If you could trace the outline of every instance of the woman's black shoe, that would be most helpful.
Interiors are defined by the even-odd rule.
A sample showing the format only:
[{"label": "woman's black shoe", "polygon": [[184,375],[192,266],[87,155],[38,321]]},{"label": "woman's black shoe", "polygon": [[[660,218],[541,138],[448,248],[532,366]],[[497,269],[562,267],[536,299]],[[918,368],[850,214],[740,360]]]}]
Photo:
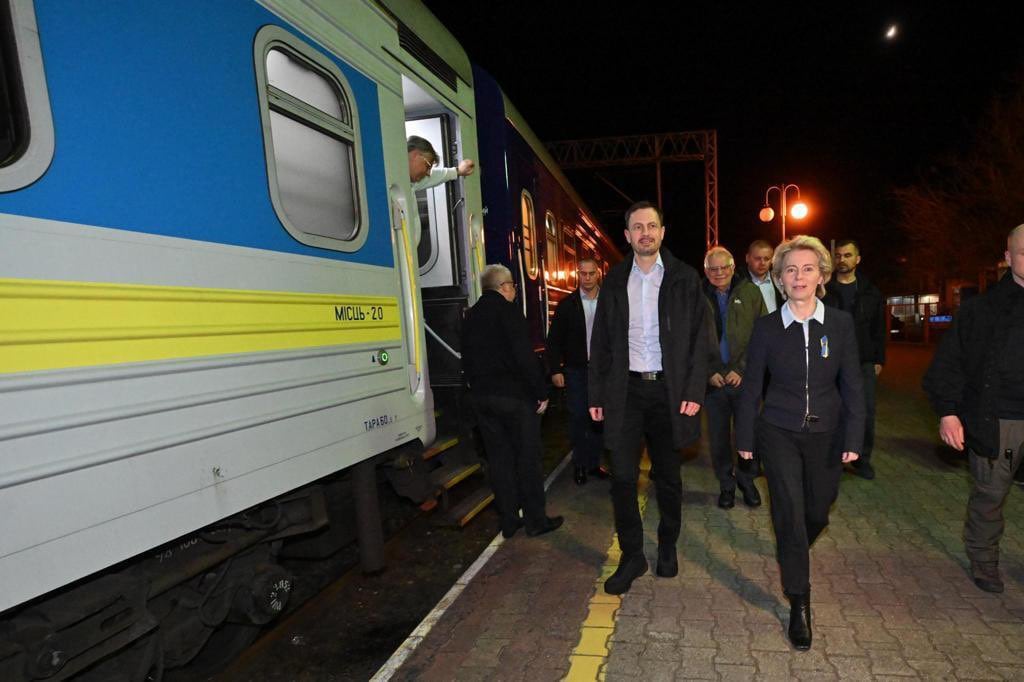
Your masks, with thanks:
[{"label": "woman's black shoe", "polygon": [[604,587],[605,593],[616,595],[623,594],[629,590],[634,580],[647,572],[648,566],[647,560],[642,553],[631,557],[622,556],[619,565],[614,573],[605,582]]},{"label": "woman's black shoe", "polygon": [[787,595],[791,605],[791,611],[788,632],[788,636],[795,649],[805,651],[810,648],[812,639],[809,593],[802,595]]}]

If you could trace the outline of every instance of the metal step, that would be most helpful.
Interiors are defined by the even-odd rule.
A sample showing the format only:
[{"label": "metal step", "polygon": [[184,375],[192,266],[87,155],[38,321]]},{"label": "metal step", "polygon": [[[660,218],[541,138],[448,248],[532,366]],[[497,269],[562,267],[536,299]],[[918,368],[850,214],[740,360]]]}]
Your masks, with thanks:
[{"label": "metal step", "polygon": [[482,469],[481,464],[477,462],[475,463],[465,464],[457,463],[444,465],[430,473],[432,482],[440,487],[444,490],[449,490],[463,480]]},{"label": "metal step", "polygon": [[423,453],[423,459],[428,460],[440,454],[441,453],[454,447],[459,444],[459,439],[456,435],[455,437],[442,437],[437,439],[434,444]]},{"label": "metal step", "polygon": [[451,508],[445,513],[451,523],[460,527],[464,527],[478,514],[485,509],[494,499],[494,494],[487,485],[483,485]]}]

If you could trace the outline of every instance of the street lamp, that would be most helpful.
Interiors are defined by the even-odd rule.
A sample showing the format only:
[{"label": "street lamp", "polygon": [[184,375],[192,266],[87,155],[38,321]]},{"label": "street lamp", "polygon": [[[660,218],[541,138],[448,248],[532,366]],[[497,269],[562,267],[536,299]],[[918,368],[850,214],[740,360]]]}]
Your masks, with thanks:
[{"label": "street lamp", "polygon": [[[784,184],[770,186],[766,191],[764,206],[759,213],[759,217],[762,222],[771,222],[775,216],[775,212],[769,205],[769,200],[772,190],[778,191],[780,198],[781,226],[781,238],[784,242],[786,238],[786,217],[791,214],[794,219],[802,219],[808,214],[808,206],[800,200],[800,189],[795,183]],[[787,210],[787,193],[793,188],[796,192],[797,203],[793,204],[791,209]]]}]

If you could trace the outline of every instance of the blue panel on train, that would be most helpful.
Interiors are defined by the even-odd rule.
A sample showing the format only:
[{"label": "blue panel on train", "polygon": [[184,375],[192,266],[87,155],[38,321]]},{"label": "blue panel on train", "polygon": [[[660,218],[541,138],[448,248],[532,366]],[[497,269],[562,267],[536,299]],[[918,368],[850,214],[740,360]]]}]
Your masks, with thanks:
[{"label": "blue panel on train", "polygon": [[359,252],[347,254],[306,246],[294,240],[280,223],[270,202],[253,60],[253,38],[261,26],[274,23],[290,30],[280,19],[253,2],[189,0],[144,3],[137,0],[105,0],[101,3],[36,0],[35,5],[57,140],[52,165],[33,186],[0,196],[0,212],[385,266],[393,266],[377,84],[343,62],[335,60],[351,86],[358,109],[371,233]]}]

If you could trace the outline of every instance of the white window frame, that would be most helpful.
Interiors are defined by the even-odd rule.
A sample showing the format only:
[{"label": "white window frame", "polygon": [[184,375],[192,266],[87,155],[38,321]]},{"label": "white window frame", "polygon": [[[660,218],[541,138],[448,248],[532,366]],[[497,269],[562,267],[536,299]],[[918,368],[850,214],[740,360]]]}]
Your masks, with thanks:
[{"label": "white window frame", "polygon": [[[523,240],[523,252],[527,275],[531,279],[536,279],[539,271],[539,258],[537,250],[536,210],[532,195],[523,188],[520,199],[520,218]],[[530,249],[525,248],[528,240],[530,244]],[[529,209],[527,213],[524,209],[527,205]]]},{"label": "white window frame", "polygon": [[[278,26],[268,25],[259,30],[254,41],[254,58],[261,120],[263,129],[266,164],[270,197],[276,213],[282,224],[292,237],[305,245],[345,252],[356,252],[365,244],[369,231],[368,215],[358,109],[354,95],[346,79],[336,64],[319,51]],[[331,130],[336,136],[352,143],[354,161],[353,176],[353,194],[357,215],[355,228],[350,238],[342,239],[309,233],[292,223],[285,210],[279,189],[271,126],[268,82],[266,70],[267,55],[273,49],[278,49],[306,62],[336,86],[347,104],[351,115],[351,131]],[[304,124],[312,128],[323,128],[319,119],[305,117],[313,107],[307,106],[301,112]]]},{"label": "white window frame", "polygon": [[30,129],[28,146],[13,162],[0,168],[0,192],[12,191],[28,186],[40,178],[49,167],[53,159],[55,142],[53,122],[34,9],[33,0],[0,0],[9,4],[13,35],[18,56],[18,66],[20,73]]}]

